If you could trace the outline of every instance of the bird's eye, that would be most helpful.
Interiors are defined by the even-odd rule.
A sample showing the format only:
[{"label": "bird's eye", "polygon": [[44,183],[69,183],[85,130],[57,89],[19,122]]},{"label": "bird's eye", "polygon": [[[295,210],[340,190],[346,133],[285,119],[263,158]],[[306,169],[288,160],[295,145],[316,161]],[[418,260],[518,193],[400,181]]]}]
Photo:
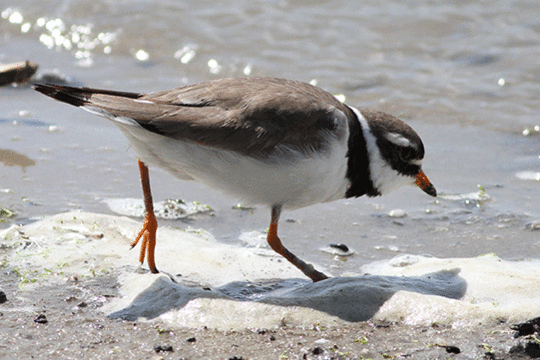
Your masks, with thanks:
[{"label": "bird's eye", "polygon": [[400,159],[404,162],[408,162],[412,159],[414,158],[415,153],[414,149],[413,149],[409,147],[402,147],[401,149],[400,147],[399,155]]}]

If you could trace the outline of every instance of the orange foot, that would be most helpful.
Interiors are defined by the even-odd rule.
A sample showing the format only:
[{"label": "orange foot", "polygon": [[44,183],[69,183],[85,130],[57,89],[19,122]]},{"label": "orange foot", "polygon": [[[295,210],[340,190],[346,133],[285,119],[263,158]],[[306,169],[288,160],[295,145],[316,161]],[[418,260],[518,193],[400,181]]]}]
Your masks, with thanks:
[{"label": "orange foot", "polygon": [[143,223],[142,227],[134,241],[130,244],[132,248],[136,246],[142,237],[142,241],[139,260],[142,265],[143,263],[147,252],[147,259],[150,270],[153,273],[159,273],[155,264],[155,260],[154,255],[156,243],[157,221],[153,212],[146,214]]}]

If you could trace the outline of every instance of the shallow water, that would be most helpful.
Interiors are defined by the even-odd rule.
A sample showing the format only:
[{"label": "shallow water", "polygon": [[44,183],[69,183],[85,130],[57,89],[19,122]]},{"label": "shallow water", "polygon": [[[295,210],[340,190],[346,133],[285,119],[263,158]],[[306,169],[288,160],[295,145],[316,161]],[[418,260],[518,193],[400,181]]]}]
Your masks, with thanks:
[{"label": "shallow water", "polygon": [[[350,199],[285,213],[279,229],[283,240],[299,256],[326,266],[335,274],[353,271],[363,264],[404,253],[429,254],[439,257],[467,257],[495,251],[503,259],[538,258],[540,250],[539,203],[540,144],[538,99],[540,95],[540,5],[535,1],[492,2],[478,1],[474,3],[417,1],[366,2],[359,8],[356,3],[272,1],[214,3],[159,1],[39,1],[17,0],[0,3],[0,62],[8,63],[27,59],[40,64],[37,79],[52,75],[73,84],[130,91],[156,91],[205,80],[231,76],[261,75],[291,78],[314,83],[345,98],[348,104],[379,109],[403,118],[417,130],[426,145],[425,172],[443,196],[435,201],[416,189],[406,188],[381,199]],[[2,227],[73,209],[112,213],[104,201],[111,198],[139,198],[141,194],[134,153],[120,132],[105,120],[46,98],[25,86],[0,88],[0,206],[16,211],[16,217],[7,219]],[[160,221],[166,225],[202,227],[224,242],[242,242],[240,234],[246,231],[263,231],[268,225],[269,211],[261,207],[251,211],[232,210],[235,200],[193,183],[180,182],[158,169],[151,171],[154,199],[179,198],[211,205],[216,216],[198,216],[189,221]],[[345,243],[357,252],[343,260],[317,250],[330,243]],[[401,218],[387,216],[392,209],[403,209],[408,216]],[[3,161],[2,154],[14,152],[19,162]]]}]

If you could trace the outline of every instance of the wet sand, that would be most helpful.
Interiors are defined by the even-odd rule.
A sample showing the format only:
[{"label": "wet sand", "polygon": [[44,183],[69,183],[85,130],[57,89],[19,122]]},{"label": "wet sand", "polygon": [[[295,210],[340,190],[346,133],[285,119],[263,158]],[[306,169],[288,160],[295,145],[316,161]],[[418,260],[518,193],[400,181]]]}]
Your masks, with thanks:
[{"label": "wet sand", "polygon": [[117,295],[115,277],[109,275],[80,279],[66,279],[64,286],[44,287],[29,292],[18,288],[18,275],[3,268],[0,287],[6,293],[7,301],[0,305],[0,356],[4,359],[204,359],[405,359],[527,359],[540,356],[540,348],[537,341],[531,336],[514,338],[515,331],[506,323],[488,327],[482,325],[458,329],[434,323],[430,326],[408,326],[398,322],[370,321],[358,322],[339,328],[323,328],[316,325],[310,328],[289,327],[286,323],[276,329],[249,328],[228,331],[205,328],[181,329],[159,321],[127,321],[108,319],[99,308]]}]

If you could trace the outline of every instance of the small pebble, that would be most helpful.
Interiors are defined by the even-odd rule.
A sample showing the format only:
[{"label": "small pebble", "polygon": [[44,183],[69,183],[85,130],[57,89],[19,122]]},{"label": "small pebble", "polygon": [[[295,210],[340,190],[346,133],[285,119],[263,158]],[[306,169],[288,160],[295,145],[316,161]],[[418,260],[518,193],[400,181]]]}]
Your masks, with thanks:
[{"label": "small pebble", "polygon": [[232,207],[233,211],[234,210],[251,211],[254,210],[254,207],[252,207],[246,206],[240,203],[237,204]]},{"label": "small pebble", "polygon": [[540,230],[540,220],[538,220],[525,224],[525,229],[528,230],[532,230],[532,231],[536,230]]},{"label": "small pebble", "polygon": [[42,324],[46,324],[49,322],[44,314],[40,314],[36,316],[35,316],[33,320],[35,323]]},{"label": "small pebble", "polygon": [[325,344],[329,342],[329,340],[323,338],[315,341],[313,342],[316,344],[321,345]]},{"label": "small pebble", "polygon": [[461,352],[459,348],[460,347],[449,345],[445,346],[444,347],[447,352],[447,353],[458,354]]},{"label": "small pebble", "polygon": [[398,218],[402,218],[407,216],[406,212],[404,210],[400,209],[392,209],[388,214],[389,217]]},{"label": "small pebble", "polygon": [[336,249],[340,250],[344,252],[348,252],[349,250],[349,248],[344,244],[330,244],[329,246]]},{"label": "small pebble", "polygon": [[344,256],[349,256],[354,254],[355,252],[346,245],[341,243],[335,244],[333,243],[319,250],[329,253],[333,255]]},{"label": "small pebble", "polygon": [[159,353],[160,352],[173,352],[173,347],[170,345],[154,345],[154,351]]},{"label": "small pebble", "polygon": [[196,338],[194,337],[190,337],[192,338],[188,338],[186,341],[191,343],[196,342]]},{"label": "small pebble", "polygon": [[7,301],[7,297],[5,293],[5,292],[0,290],[0,304],[5,303]]}]

